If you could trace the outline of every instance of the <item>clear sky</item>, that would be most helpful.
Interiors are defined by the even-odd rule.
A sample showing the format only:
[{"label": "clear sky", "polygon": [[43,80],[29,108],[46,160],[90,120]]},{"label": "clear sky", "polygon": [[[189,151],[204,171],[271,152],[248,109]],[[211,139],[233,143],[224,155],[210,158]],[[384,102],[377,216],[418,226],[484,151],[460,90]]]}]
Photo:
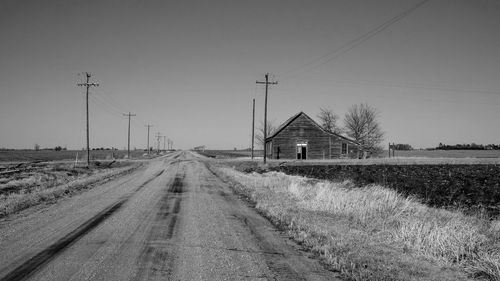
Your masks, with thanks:
[{"label": "clear sky", "polygon": [[133,117],[131,147],[146,147],[146,124],[153,124],[151,136],[158,131],[174,141],[174,148],[187,148],[202,145],[215,149],[245,148],[250,146],[252,98],[256,98],[257,123],[263,119],[264,93],[263,86],[254,84],[268,72],[280,83],[269,91],[269,118],[277,125],[301,110],[315,119],[320,107],[330,107],[342,116],[352,104],[366,102],[379,109],[381,126],[386,133],[386,142],[408,143],[415,147],[434,147],[440,143],[500,143],[500,0],[431,0],[346,52],[334,52],[421,2],[417,0],[286,0],[281,1],[195,0],[172,1],[100,0],[0,0],[0,148],[32,148],[36,142],[43,147],[66,146],[77,150],[85,146],[85,90],[75,85],[86,78],[79,73],[88,71],[101,86],[91,89],[90,109],[91,147],[125,147],[127,143],[127,118],[121,115],[130,111],[138,116]]}]

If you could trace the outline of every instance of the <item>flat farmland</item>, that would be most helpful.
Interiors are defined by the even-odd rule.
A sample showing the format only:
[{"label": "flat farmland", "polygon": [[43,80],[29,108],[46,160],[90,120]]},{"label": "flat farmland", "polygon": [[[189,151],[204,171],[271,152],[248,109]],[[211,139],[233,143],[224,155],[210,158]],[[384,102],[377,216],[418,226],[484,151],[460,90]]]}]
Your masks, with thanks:
[{"label": "flat farmland", "polygon": [[[225,158],[223,159],[232,158],[247,158],[251,157],[251,151],[249,150],[207,150],[203,151],[198,151],[196,152],[207,157],[214,158]],[[260,150],[254,150],[254,156],[257,157],[262,157],[264,151]]]},{"label": "flat farmland", "polygon": [[[78,150],[66,150],[62,151],[44,150],[37,151],[31,150],[4,150],[0,152],[0,162],[15,162],[38,161],[48,161],[71,160],[75,160],[77,156],[79,160],[84,161],[86,160],[86,151]],[[109,150],[96,150],[91,152],[91,159],[96,160],[123,159],[127,154],[127,150],[117,150],[113,151]],[[135,158],[141,157],[145,152],[141,150],[133,150],[130,157]]]},{"label": "flat farmland", "polygon": [[[305,160],[298,161],[294,159],[280,159],[275,161],[291,163],[296,162],[308,164],[313,163],[336,163],[369,164],[380,163],[403,164],[407,163],[416,164],[428,164],[432,163],[453,164],[464,164],[471,163],[475,164],[482,163],[495,163],[500,161],[500,150],[422,150],[400,151],[395,151],[394,158],[392,157],[389,159],[387,150],[378,156],[358,161],[357,159],[337,159],[315,160]],[[251,157],[251,151],[247,150],[207,150],[196,152],[211,158],[231,159]],[[262,157],[263,150],[254,150],[254,157]],[[271,163],[276,160],[269,159]]]},{"label": "flat farmland", "polygon": [[[308,160],[278,160],[270,159],[265,167],[260,160],[224,159],[220,161],[240,171],[251,172],[280,171],[290,175],[296,175],[323,180],[338,182],[349,180],[357,187],[361,187],[372,184],[381,185],[395,190],[400,194],[414,198],[427,205],[438,208],[459,209],[469,214],[480,213],[495,217],[500,217],[500,158],[493,157],[497,151],[421,151],[428,153],[435,153],[433,157],[407,157],[356,159]],[[478,157],[451,157],[460,155],[491,156],[482,158]],[[450,157],[437,157],[446,155]]]},{"label": "flat farmland", "polygon": [[44,203],[55,203],[59,198],[66,197],[76,194],[81,190],[85,190],[100,182],[125,174],[132,171],[141,165],[140,162],[130,161],[116,161],[94,162],[89,167],[75,166],[70,162],[49,161],[45,162],[25,162],[8,164],[4,163],[0,164],[0,218],[27,208]]},{"label": "flat farmland", "polygon": [[[395,151],[395,157],[414,157],[437,158],[500,158],[500,150],[413,150],[409,151]],[[380,156],[386,157],[389,155],[387,150]]]}]

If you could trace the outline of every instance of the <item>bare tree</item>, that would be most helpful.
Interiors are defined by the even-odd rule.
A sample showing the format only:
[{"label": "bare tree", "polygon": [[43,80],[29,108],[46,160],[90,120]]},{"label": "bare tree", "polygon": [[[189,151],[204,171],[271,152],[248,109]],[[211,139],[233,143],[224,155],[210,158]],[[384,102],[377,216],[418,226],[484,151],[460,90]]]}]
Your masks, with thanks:
[{"label": "bare tree", "polygon": [[[265,122],[261,121],[257,129],[256,128],[257,132],[255,136],[257,145],[263,148],[264,144],[264,123]],[[276,130],[276,126],[274,125],[274,121],[269,121],[268,119],[267,124],[267,137],[268,137]]]},{"label": "bare tree", "polygon": [[335,114],[333,110],[328,108],[320,108],[320,113],[316,116],[318,117],[320,121],[320,125],[326,130],[337,134],[341,134],[343,131],[341,127],[337,124],[339,117],[337,114]]},{"label": "bare tree", "polygon": [[377,109],[365,103],[362,103],[351,106],[345,115],[344,120],[345,129],[348,136],[349,136],[358,142],[363,146],[363,149],[377,152],[383,149],[381,143],[384,138],[384,134],[377,119],[378,115]]}]

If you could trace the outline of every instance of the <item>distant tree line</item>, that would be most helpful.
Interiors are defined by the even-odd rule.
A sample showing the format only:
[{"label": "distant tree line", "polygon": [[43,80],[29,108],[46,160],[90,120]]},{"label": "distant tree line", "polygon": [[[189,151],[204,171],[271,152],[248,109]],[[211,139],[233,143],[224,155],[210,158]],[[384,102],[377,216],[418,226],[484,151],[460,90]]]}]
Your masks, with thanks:
[{"label": "distant tree line", "polygon": [[[116,148],[107,148],[102,147],[98,148],[92,148],[91,150],[95,151],[98,150],[119,150]],[[82,150],[87,150],[84,148],[82,148]],[[135,148],[134,149],[135,151]]]},{"label": "distant tree line", "polygon": [[41,148],[40,145],[36,144],[35,144],[33,149],[16,149],[4,148],[0,148],[0,151],[26,151],[30,150],[39,151],[48,151],[46,150],[53,151],[64,151],[68,149],[66,147],[58,146],[51,148]]},{"label": "distant tree line", "polygon": [[434,148],[436,149],[443,150],[500,150],[500,145],[492,144],[488,144],[486,145],[473,143],[469,144],[461,144],[449,145],[441,143],[439,143],[438,147]]},{"label": "distant tree line", "polygon": [[390,144],[390,149],[395,150],[408,151],[413,150],[412,146],[409,144]]},{"label": "distant tree line", "polygon": [[58,146],[57,146],[53,148],[41,148],[39,144],[35,144],[34,146],[34,150],[36,151],[45,150],[62,151],[68,150],[67,149],[66,147]]}]

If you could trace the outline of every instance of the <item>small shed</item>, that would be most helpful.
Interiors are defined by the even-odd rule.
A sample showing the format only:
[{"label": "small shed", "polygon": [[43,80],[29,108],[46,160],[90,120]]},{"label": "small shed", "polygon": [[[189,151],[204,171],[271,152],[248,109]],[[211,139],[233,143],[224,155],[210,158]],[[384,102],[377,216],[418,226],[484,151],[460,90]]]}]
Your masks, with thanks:
[{"label": "small shed", "polygon": [[267,157],[271,159],[323,159],[346,158],[359,158],[360,144],[349,138],[326,130],[317,123],[304,112],[299,112],[280,125],[276,131],[269,136],[266,140]]}]

